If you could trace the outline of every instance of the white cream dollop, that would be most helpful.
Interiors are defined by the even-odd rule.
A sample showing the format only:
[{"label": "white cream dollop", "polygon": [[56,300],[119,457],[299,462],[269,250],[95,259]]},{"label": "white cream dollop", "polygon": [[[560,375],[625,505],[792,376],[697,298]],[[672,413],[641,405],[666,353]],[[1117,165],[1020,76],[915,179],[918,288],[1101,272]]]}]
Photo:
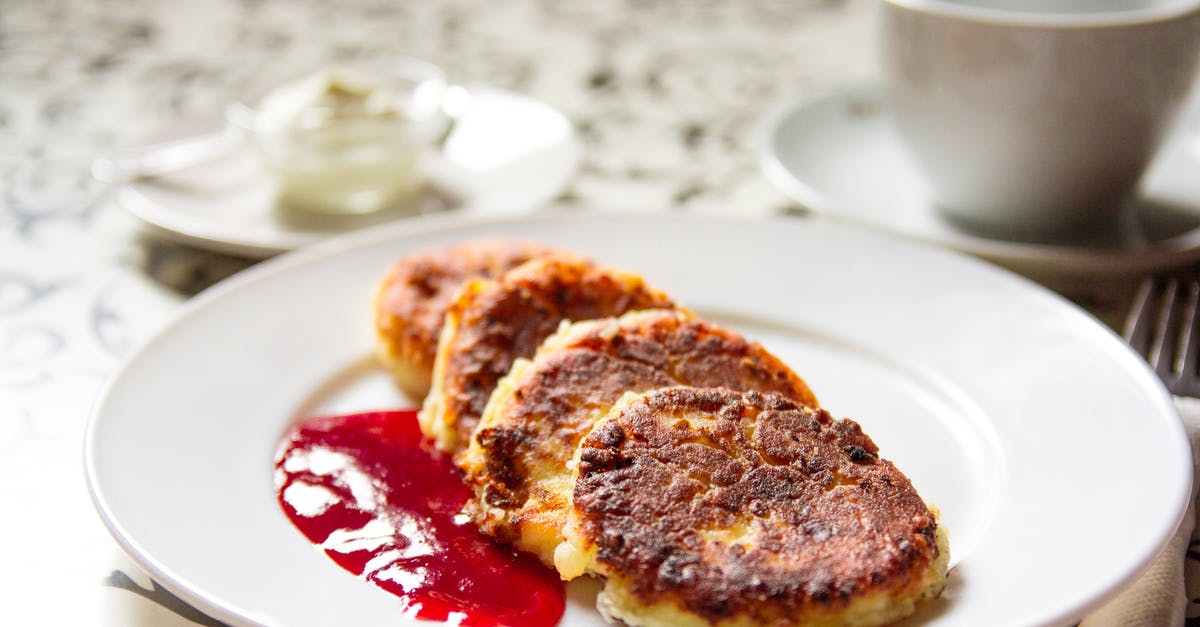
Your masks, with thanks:
[{"label": "white cream dollop", "polygon": [[261,130],[282,132],[291,131],[300,132],[333,128],[348,122],[379,121],[402,124],[408,120],[406,97],[393,86],[364,73],[347,69],[329,68],[283,85],[269,92],[260,102],[257,108],[257,125]]}]

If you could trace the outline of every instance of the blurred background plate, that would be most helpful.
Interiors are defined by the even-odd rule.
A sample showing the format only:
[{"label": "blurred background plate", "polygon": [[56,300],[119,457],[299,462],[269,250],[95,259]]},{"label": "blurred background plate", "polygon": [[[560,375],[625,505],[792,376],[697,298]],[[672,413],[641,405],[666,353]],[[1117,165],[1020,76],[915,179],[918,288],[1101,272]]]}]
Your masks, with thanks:
[{"label": "blurred background plate", "polygon": [[[431,185],[408,204],[366,215],[306,215],[279,209],[275,202],[276,186],[249,149],[242,148],[226,157],[161,176],[134,181],[117,189],[116,200],[131,213],[169,236],[198,247],[251,258],[261,258],[287,251],[337,234],[416,215],[444,212],[471,214],[510,214],[536,210],[559,195],[573,179],[583,152],[570,121],[557,110],[533,98],[499,89],[472,87],[470,106],[442,147],[426,159],[425,170]],[[219,131],[219,122],[215,121],[187,131],[191,133]]]}]

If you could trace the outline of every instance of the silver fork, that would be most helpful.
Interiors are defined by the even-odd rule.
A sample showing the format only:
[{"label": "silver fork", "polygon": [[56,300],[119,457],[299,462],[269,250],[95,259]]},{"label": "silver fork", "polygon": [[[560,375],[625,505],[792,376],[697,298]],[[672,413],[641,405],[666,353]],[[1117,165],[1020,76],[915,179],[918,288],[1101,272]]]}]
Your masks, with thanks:
[{"label": "silver fork", "polygon": [[1124,337],[1131,347],[1144,357],[1169,390],[1176,395],[1200,398],[1200,321],[1196,313],[1200,299],[1200,282],[1194,274],[1186,277],[1176,276],[1151,277],[1144,280],[1137,291],[1125,326]]}]

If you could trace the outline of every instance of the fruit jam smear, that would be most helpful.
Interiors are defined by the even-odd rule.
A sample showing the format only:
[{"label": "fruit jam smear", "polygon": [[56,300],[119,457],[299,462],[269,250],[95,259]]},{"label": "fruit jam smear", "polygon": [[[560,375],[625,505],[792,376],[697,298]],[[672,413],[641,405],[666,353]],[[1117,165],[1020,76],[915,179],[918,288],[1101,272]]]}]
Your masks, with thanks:
[{"label": "fruit jam smear", "polygon": [[545,626],[557,624],[564,611],[564,589],[556,574],[531,556],[514,552],[483,535],[460,511],[472,495],[447,457],[424,447],[414,410],[367,413],[310,419],[293,427],[285,436],[276,460],[275,484],[280,505],[296,527],[340,566],[402,599],[407,616],[474,626],[497,625]]}]

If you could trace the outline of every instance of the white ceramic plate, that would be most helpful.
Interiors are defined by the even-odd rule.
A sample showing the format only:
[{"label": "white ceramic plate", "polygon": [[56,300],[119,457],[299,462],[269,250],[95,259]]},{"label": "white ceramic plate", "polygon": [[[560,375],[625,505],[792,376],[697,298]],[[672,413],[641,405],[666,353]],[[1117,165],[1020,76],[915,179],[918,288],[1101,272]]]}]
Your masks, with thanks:
[{"label": "white ceramic plate", "polygon": [[[977,255],[1030,275],[1055,277],[1082,273],[1133,274],[1200,260],[1200,136],[1200,129],[1184,127],[1169,141],[1146,175],[1133,215],[1116,229],[1079,236],[1074,242],[1039,243],[990,239],[962,231],[940,217],[929,198],[924,183],[892,127],[881,90],[873,86],[862,86],[816,98],[784,104],[764,119],[757,142],[760,163],[769,179],[796,201],[823,214],[930,243]],[[1200,123],[1200,109],[1194,114]]]},{"label": "white ceramic plate", "polygon": [[[635,269],[694,309],[758,339],[802,374],[831,412],[857,419],[925,497],[940,507],[951,537],[953,571],[943,599],[924,608],[921,619],[937,625],[1067,624],[1095,607],[1133,578],[1173,532],[1186,506],[1191,477],[1190,449],[1170,398],[1146,366],[1111,333],[1068,302],[1016,276],[955,253],[921,247],[824,220],[745,221],[702,217],[551,216],[470,222],[431,218],[382,227],[269,261],[201,295],[126,364],[97,404],[87,433],[86,468],[97,508],[120,544],[162,584],[206,612],[229,622],[297,625],[404,624],[397,600],[339,569],[292,528],[274,500],[271,461],[281,434],[296,419],[321,413],[407,405],[373,364],[370,301],[373,285],[396,258],[414,250],[482,236],[517,236],[576,250],[619,267]],[[573,591],[566,625],[599,623],[586,588]]]},{"label": "white ceramic plate", "polygon": [[[575,176],[583,151],[570,121],[554,108],[527,96],[486,87],[472,87],[470,106],[442,147],[426,161],[426,174],[433,186],[408,206],[364,216],[308,216],[280,210],[275,206],[276,185],[247,148],[223,158],[158,177],[134,181],[115,190],[117,202],[145,222],[174,238],[196,246],[253,258],[263,258],[339,234],[422,213],[446,211],[465,214],[512,214],[538,209],[561,193]],[[192,135],[219,131],[219,122],[177,131]]]}]

